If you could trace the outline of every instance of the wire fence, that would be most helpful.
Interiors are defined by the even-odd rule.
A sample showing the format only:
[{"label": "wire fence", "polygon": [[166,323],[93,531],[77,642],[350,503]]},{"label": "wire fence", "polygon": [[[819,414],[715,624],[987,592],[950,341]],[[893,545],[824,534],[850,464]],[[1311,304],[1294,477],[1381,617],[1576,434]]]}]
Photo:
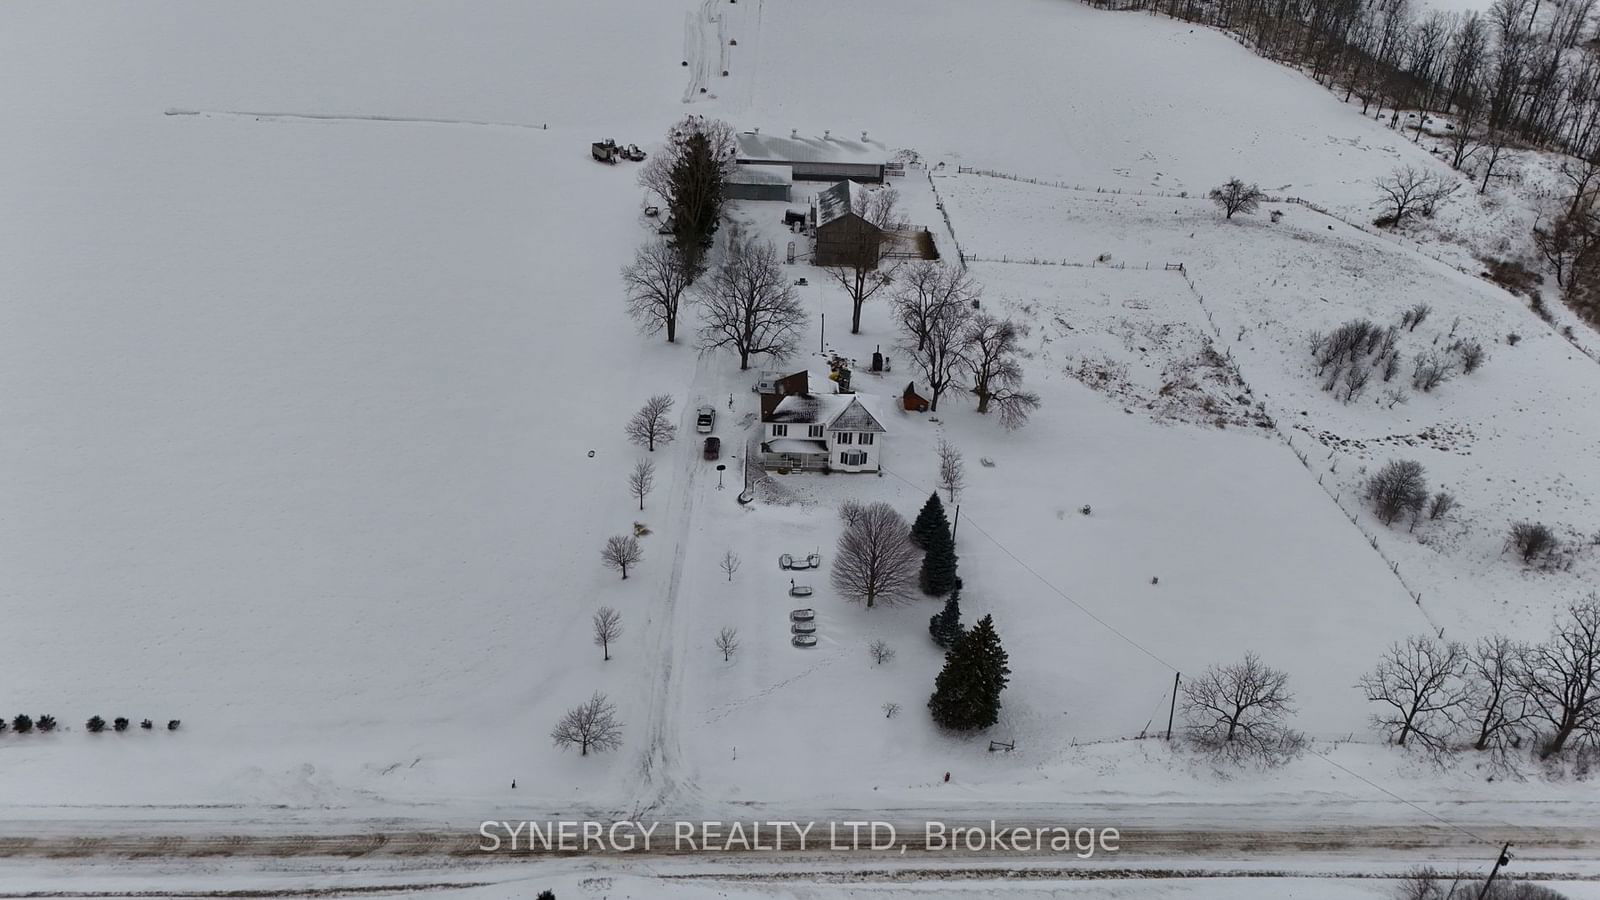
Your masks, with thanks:
[{"label": "wire fence", "polygon": [[1163,263],[1100,260],[1078,261],[1066,258],[1020,257],[1012,257],[1008,255],[994,256],[985,256],[973,253],[967,253],[964,258],[969,262],[980,262],[1025,265],[1146,271],[1159,270],[1171,270],[1175,264]]},{"label": "wire fence", "polygon": [[[1424,243],[1345,216],[1305,198],[1290,196],[1265,196],[1261,202],[1297,205],[1367,234],[1400,246],[1487,284],[1517,301],[1519,307],[1527,308],[1516,295],[1480,269],[1475,270],[1464,266],[1431,249]],[[1155,197],[1171,199],[1205,200],[1205,197],[1183,192],[1152,191],[1084,185],[973,167],[958,167],[958,173],[998,179],[1082,193]],[[1565,329],[1552,320],[1535,316],[1556,334],[1594,362],[1600,365],[1600,351],[1584,345],[1570,329]],[[986,261],[1015,261],[1009,259],[991,260]],[[966,260],[976,259],[968,254]]]},{"label": "wire fence", "polygon": [[[1308,472],[1315,472],[1308,452],[1296,445],[1291,434],[1283,428],[1281,413],[1270,404],[1270,395],[1254,390],[1240,364],[1231,351],[1239,338],[1227,338],[1218,325],[1211,308],[1186,266],[1180,272],[1184,282],[1200,307],[1215,341],[1223,348],[1225,357],[1231,362],[1239,378],[1251,395],[1258,397],[1275,434],[1288,446]],[[1444,630],[1423,604],[1423,593],[1412,586],[1400,569],[1399,562],[1385,551],[1376,533],[1364,526],[1358,509],[1352,509],[1340,487],[1326,483],[1325,473],[1316,472],[1318,485],[1340,510],[1348,521],[1362,534],[1373,551],[1382,559],[1392,575],[1404,589],[1437,637],[1444,638]]]}]

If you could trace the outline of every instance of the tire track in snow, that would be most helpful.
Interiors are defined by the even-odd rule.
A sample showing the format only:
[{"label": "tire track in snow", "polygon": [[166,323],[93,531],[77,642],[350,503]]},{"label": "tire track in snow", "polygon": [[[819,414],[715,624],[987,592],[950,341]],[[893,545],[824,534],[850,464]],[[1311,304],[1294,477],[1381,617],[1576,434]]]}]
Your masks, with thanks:
[{"label": "tire track in snow", "polygon": [[164,111],[164,115],[173,117],[238,118],[249,118],[261,121],[302,121],[328,123],[367,123],[439,125],[521,129],[541,131],[548,130],[547,123],[535,124],[504,121],[380,115],[364,115],[282,112],[264,112],[229,110],[197,110],[172,108]]},{"label": "tire track in snow", "polygon": [[[681,750],[678,734],[682,701],[676,688],[677,671],[686,644],[676,610],[698,497],[696,482],[700,470],[699,455],[691,444],[680,456],[683,460],[673,490],[673,526],[676,537],[671,570],[663,595],[650,624],[654,626],[649,653],[656,663],[650,668],[659,675],[651,683],[644,753],[637,769],[639,781],[634,790],[633,815],[658,809],[669,803],[680,803],[699,792],[692,782],[680,780]],[[695,434],[696,397],[702,392],[708,376],[707,356],[699,356],[679,422],[680,433]]]},{"label": "tire track in snow", "polygon": [[[710,98],[709,87],[712,59],[722,62],[726,47],[722,27],[722,17],[714,12],[719,0],[703,0],[698,9],[685,14],[684,60],[689,63],[690,77],[682,98],[682,102],[691,103],[703,96]],[[708,46],[711,41],[716,41],[715,52],[711,52]]]},{"label": "tire track in snow", "polygon": [[756,701],[764,699],[776,692],[815,673],[824,667],[842,660],[846,652],[843,648],[825,657],[809,667],[794,675],[774,683],[750,695],[705,710],[705,724],[714,723]]}]

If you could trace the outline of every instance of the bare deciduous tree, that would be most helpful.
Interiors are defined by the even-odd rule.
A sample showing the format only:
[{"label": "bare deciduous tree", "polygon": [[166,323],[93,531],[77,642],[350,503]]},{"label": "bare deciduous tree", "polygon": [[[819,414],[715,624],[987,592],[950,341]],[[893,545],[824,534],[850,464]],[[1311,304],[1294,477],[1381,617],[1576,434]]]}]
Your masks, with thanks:
[{"label": "bare deciduous tree", "polygon": [[1388,526],[1403,515],[1418,513],[1429,499],[1424,470],[1419,462],[1408,460],[1392,460],[1368,479],[1365,486],[1365,493],[1379,519]]},{"label": "bare deciduous tree", "polygon": [[732,549],[726,551],[719,563],[719,568],[724,572],[729,583],[733,580],[733,576],[738,570],[742,563],[741,559]]},{"label": "bare deciduous tree", "polygon": [[930,261],[920,261],[900,269],[890,298],[909,350],[918,353],[923,351],[933,328],[951,306],[970,310],[981,299],[981,287],[969,275],[958,268]]},{"label": "bare deciduous tree", "polygon": [[1452,377],[1456,368],[1455,361],[1432,351],[1425,351],[1416,355],[1412,380],[1413,388],[1428,393]]},{"label": "bare deciduous tree", "polygon": [[900,710],[900,704],[893,702],[886,702],[881,707],[885,713],[886,718],[893,718]]},{"label": "bare deciduous tree", "polygon": [[1420,302],[1408,308],[1402,315],[1401,326],[1412,332],[1426,320],[1432,311],[1432,306],[1426,303]]},{"label": "bare deciduous tree", "polygon": [[808,318],[780,263],[776,249],[756,239],[730,241],[727,258],[700,281],[696,289],[703,315],[698,342],[703,350],[730,348],[739,356],[741,370],[747,370],[753,355],[781,359],[793,354]]},{"label": "bare deciduous tree", "polygon": [[625,432],[631,442],[646,447],[652,453],[658,444],[665,445],[672,442],[676,435],[676,427],[669,418],[674,402],[672,396],[663,394],[651,397],[634,415],[625,426]]},{"label": "bare deciduous tree", "polygon": [[1556,549],[1560,543],[1553,530],[1544,524],[1524,521],[1520,521],[1513,524],[1508,540],[1508,546],[1515,549],[1519,558],[1525,563],[1531,563],[1536,560],[1550,556]]},{"label": "bare deciduous tree", "polygon": [[1439,176],[1411,166],[1403,166],[1392,171],[1391,175],[1378,179],[1374,183],[1381,195],[1378,203],[1385,211],[1379,222],[1389,225],[1397,225],[1419,214],[1426,216],[1431,215],[1435,207],[1459,188],[1459,184],[1449,182]]},{"label": "bare deciduous tree", "polygon": [[1251,757],[1272,760],[1287,752],[1292,753],[1299,737],[1287,729],[1286,721],[1293,712],[1292,697],[1287,688],[1287,674],[1263,664],[1255,654],[1248,653],[1241,663],[1213,666],[1183,687],[1183,711],[1190,738],[1202,747],[1215,750],[1235,759]]},{"label": "bare deciduous tree", "polygon": [[893,648],[885,641],[881,639],[876,639],[868,647],[870,655],[876,664],[883,664],[893,659],[895,655]]},{"label": "bare deciduous tree", "polygon": [[853,498],[848,498],[840,504],[839,515],[842,524],[847,528],[854,525],[866,511],[867,505]]},{"label": "bare deciduous tree", "polygon": [[1455,496],[1446,491],[1440,490],[1433,495],[1428,506],[1428,516],[1430,520],[1438,520],[1448,514],[1456,505]]},{"label": "bare deciduous tree", "polygon": [[1237,213],[1251,214],[1257,211],[1260,204],[1266,196],[1256,184],[1245,184],[1242,180],[1235,178],[1208,192],[1208,196],[1225,214],[1227,220]]},{"label": "bare deciduous tree", "polygon": [[919,565],[919,553],[909,538],[909,526],[901,515],[887,504],[879,502],[867,506],[854,524],[846,528],[840,538],[831,576],[832,586],[848,599],[864,602],[871,609],[878,601],[895,602],[913,594]]},{"label": "bare deciduous tree", "polygon": [[903,319],[902,324],[906,337],[904,348],[922,376],[930,391],[930,411],[937,412],[940,398],[956,381],[957,375],[965,364],[965,353],[969,336],[969,324],[973,316],[972,306],[963,304],[947,304],[937,309],[928,319],[919,324],[920,332],[911,332]]},{"label": "bare deciduous tree", "polygon": [[553,730],[551,736],[556,746],[566,749],[572,746],[580,747],[580,755],[586,755],[591,749],[600,752],[613,750],[621,746],[622,723],[617,720],[615,708],[602,693],[596,692],[589,701],[568,711]]},{"label": "bare deciduous tree", "polygon": [[898,193],[893,188],[884,187],[873,190],[852,191],[852,211],[871,227],[855,229],[852,238],[842,248],[841,264],[824,267],[825,271],[842,287],[852,303],[852,334],[859,334],[862,308],[866,302],[893,281],[895,266],[883,268],[882,251],[896,242],[904,226],[898,215]]},{"label": "bare deciduous tree", "polygon": [[738,634],[737,629],[730,627],[722,627],[714,641],[715,648],[724,655],[725,662],[730,661],[732,656],[739,647]]},{"label": "bare deciduous tree", "polygon": [[642,547],[637,538],[631,535],[616,535],[608,538],[602,552],[602,560],[606,567],[620,572],[623,580],[628,579],[628,569],[642,560]]},{"label": "bare deciduous tree", "polygon": [[609,661],[609,645],[618,639],[622,633],[621,614],[616,610],[608,606],[604,606],[597,610],[592,619],[594,643],[603,648],[603,660]]},{"label": "bare deciduous tree", "polygon": [[621,270],[627,298],[627,311],[645,333],[653,334],[665,330],[667,342],[675,342],[679,311],[683,297],[699,273],[684,253],[666,241],[656,241],[639,247],[633,262]]},{"label": "bare deciduous tree", "polygon": [[957,494],[964,486],[965,479],[963,458],[961,452],[946,440],[940,439],[938,445],[939,467],[939,486],[947,491],[950,502],[955,502]]},{"label": "bare deciduous tree", "polygon": [[1571,743],[1600,744],[1600,598],[1592,594],[1588,599],[1571,604],[1564,619],[1558,620],[1549,641],[1527,648],[1518,675],[1518,685],[1530,706],[1530,716],[1549,728],[1541,752],[1542,758],[1559,753]]},{"label": "bare deciduous tree", "polygon": [[1518,687],[1517,678],[1525,650],[1506,637],[1498,635],[1480,639],[1466,656],[1466,673],[1468,689],[1464,710],[1474,729],[1473,749],[1481,751],[1500,748],[1516,742],[1519,730],[1523,727],[1528,715],[1526,702]]},{"label": "bare deciduous tree", "polygon": [[1362,676],[1358,684],[1370,701],[1384,705],[1388,708],[1373,716],[1374,723],[1401,747],[1413,739],[1430,749],[1443,749],[1455,722],[1455,716],[1466,697],[1466,687],[1462,680],[1466,655],[1461,645],[1451,642],[1441,642],[1425,636],[1415,636],[1391,646],[1374,670]]},{"label": "bare deciduous tree", "polygon": [[1028,333],[1026,326],[980,313],[972,318],[965,343],[965,363],[972,380],[971,390],[978,398],[978,413],[987,414],[993,408],[999,411],[1002,425],[1009,430],[1026,424],[1028,416],[1041,405],[1038,394],[1022,389],[1022,369],[1019,359],[1024,352],[1020,342]]},{"label": "bare deciduous tree", "polygon": [[645,460],[639,460],[629,475],[628,482],[630,494],[638,500],[639,509],[643,511],[645,498],[652,489],[655,475],[655,468],[652,462]]}]

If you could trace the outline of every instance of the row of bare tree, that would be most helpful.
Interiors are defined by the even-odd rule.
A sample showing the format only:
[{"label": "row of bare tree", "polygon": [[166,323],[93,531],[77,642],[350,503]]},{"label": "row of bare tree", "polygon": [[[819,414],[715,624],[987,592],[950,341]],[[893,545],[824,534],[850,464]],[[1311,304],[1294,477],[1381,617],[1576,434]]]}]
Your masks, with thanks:
[{"label": "row of bare tree", "polygon": [[1544,643],[1521,644],[1503,636],[1488,636],[1471,645],[1419,636],[1394,644],[1375,668],[1357,683],[1369,700],[1384,707],[1373,721],[1394,743],[1442,750],[1461,740],[1476,750],[1504,750],[1537,740],[1540,757],[1548,757],[1575,745],[1600,746],[1600,599],[1592,597],[1569,606]]},{"label": "row of bare tree", "polygon": [[982,288],[965,270],[928,261],[921,261],[906,267],[889,294],[902,335],[902,350],[910,357],[930,392],[930,409],[937,412],[940,399],[951,387],[960,385],[977,397],[979,413],[998,411],[1002,424],[1009,429],[1021,427],[1041,404],[1037,394],[1023,388],[1021,359],[1025,356],[1023,341],[1029,333],[1025,325],[980,311]]},{"label": "row of bare tree", "polygon": [[[1597,1],[1496,0],[1486,12],[1428,11],[1420,16],[1407,2],[1353,3],[1313,0],[1095,0],[1097,5],[1150,10],[1232,31],[1262,56],[1301,68],[1329,89],[1360,100],[1364,111],[1400,127],[1400,110],[1454,114],[1458,122],[1448,135],[1456,168],[1475,154],[1482,154],[1488,171],[1511,140],[1563,150],[1583,159],[1595,155],[1600,140],[1600,59],[1576,48],[1595,37],[1592,20]],[[1418,115],[1415,124],[1420,137],[1424,116]]]},{"label": "row of bare tree", "polygon": [[658,241],[639,248],[633,262],[622,270],[629,314],[646,333],[666,332],[668,341],[675,341],[680,313],[689,302],[699,303],[701,311],[698,344],[703,350],[727,349],[738,355],[741,370],[749,368],[753,357],[781,359],[796,353],[808,318],[772,244],[733,235],[721,263],[703,272],[671,241]]},{"label": "row of bare tree", "polygon": [[[1568,607],[1544,643],[1521,644],[1503,636],[1489,636],[1469,645],[1420,636],[1395,643],[1356,685],[1381,710],[1373,716],[1373,723],[1395,744],[1441,751],[1458,746],[1504,754],[1533,742],[1544,759],[1576,746],[1600,747],[1600,600],[1593,596]],[[1289,728],[1288,719],[1295,711],[1286,673],[1262,663],[1253,653],[1239,663],[1215,666],[1183,685],[1183,713],[1189,738],[1195,745],[1234,760],[1284,761],[1299,752],[1303,737]]]}]

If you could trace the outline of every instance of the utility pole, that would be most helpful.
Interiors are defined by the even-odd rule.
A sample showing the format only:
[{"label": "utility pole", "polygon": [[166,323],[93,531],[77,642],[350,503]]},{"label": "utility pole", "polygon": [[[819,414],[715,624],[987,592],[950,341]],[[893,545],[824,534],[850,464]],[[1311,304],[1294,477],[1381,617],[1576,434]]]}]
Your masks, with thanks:
[{"label": "utility pole", "polygon": [[820,313],[819,340],[819,353],[825,354],[825,322],[826,318],[825,313]]},{"label": "utility pole", "polygon": [[959,525],[960,506],[957,503],[955,510],[954,519],[951,530],[951,539],[954,541],[956,530]]},{"label": "utility pole", "polygon": [[1508,841],[1503,846],[1494,866],[1478,896],[1478,900],[1483,900],[1487,895],[1498,872],[1503,866],[1508,864],[1510,860],[1509,847],[1510,845]]},{"label": "utility pole", "polygon": [[1166,732],[1166,740],[1170,742],[1172,737],[1173,722],[1175,714],[1176,695],[1178,691],[1181,674],[1180,672],[1175,672],[1174,685],[1172,693],[1171,704],[1169,708],[1169,720]]}]

